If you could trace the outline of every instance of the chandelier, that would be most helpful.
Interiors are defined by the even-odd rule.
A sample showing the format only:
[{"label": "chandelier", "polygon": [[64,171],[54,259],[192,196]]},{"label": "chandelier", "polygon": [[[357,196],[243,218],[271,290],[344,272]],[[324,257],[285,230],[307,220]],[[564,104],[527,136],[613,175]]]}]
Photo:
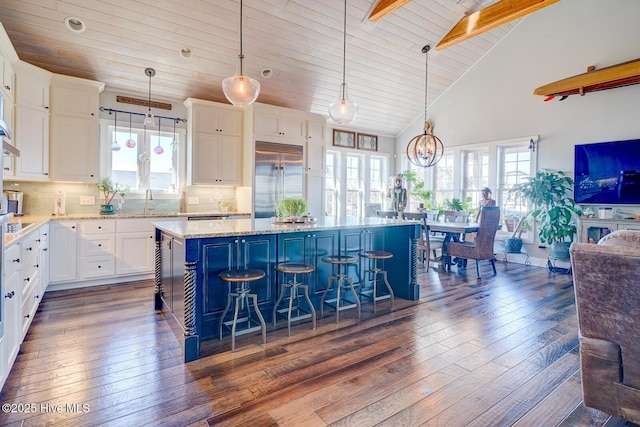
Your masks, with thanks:
[{"label": "chandelier", "polygon": [[433,123],[427,121],[428,64],[428,53],[430,49],[430,45],[425,45],[422,49],[422,53],[424,53],[426,58],[425,69],[425,85],[424,120],[424,133],[416,136],[410,140],[406,148],[406,153],[410,162],[416,166],[424,168],[434,166],[441,158],[443,154],[444,148],[443,144],[439,138],[433,134]]}]

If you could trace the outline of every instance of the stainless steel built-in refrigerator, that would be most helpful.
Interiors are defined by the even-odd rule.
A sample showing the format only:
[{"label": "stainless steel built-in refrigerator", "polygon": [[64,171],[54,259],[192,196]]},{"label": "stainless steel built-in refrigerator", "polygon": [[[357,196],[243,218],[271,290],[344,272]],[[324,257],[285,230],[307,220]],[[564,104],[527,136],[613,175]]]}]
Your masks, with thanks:
[{"label": "stainless steel built-in refrigerator", "polygon": [[254,212],[256,218],[267,218],[275,216],[275,205],[281,197],[303,197],[304,176],[303,171],[303,146],[272,143],[257,141],[255,159],[255,185]]}]

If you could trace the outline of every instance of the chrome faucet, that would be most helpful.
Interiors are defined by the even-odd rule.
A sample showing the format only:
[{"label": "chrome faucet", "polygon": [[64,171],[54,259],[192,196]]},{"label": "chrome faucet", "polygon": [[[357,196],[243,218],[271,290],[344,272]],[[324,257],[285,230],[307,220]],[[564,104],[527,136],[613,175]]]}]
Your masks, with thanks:
[{"label": "chrome faucet", "polygon": [[146,191],[145,195],[144,214],[149,214],[151,210],[155,209],[152,192],[150,188],[149,187]]}]

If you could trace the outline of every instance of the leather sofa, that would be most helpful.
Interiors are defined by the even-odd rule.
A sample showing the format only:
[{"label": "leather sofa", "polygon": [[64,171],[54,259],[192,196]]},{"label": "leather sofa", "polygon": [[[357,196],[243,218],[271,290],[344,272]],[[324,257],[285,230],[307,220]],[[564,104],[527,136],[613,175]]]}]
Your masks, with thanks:
[{"label": "leather sofa", "polygon": [[584,405],[636,423],[640,423],[640,231],[619,230],[611,233],[600,240],[598,244],[574,243],[570,250],[579,327],[581,372]]}]

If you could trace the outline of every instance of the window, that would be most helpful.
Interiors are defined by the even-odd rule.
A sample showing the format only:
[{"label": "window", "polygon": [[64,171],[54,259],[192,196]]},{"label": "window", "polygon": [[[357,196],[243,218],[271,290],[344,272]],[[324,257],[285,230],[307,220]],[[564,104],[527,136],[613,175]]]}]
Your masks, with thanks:
[{"label": "window", "polygon": [[[530,138],[538,142],[538,136],[528,137],[448,148],[440,161],[434,168],[434,186],[437,204],[441,207],[445,200],[456,198],[463,200],[470,195],[469,209],[476,209],[481,195],[480,190],[486,186],[492,189],[492,194],[497,206],[501,207],[503,223],[503,227],[496,236],[503,237],[508,236],[512,233],[507,227],[506,218],[522,216],[528,211],[528,207],[521,204],[509,197],[508,190],[514,185],[536,173],[536,157],[529,149]],[[532,242],[533,232],[523,233],[522,238],[528,242]]]},{"label": "window", "polygon": [[487,149],[476,151],[463,151],[463,172],[462,201],[466,202],[470,208],[474,208],[478,206],[481,198],[481,189],[489,186],[489,154]]},{"label": "window", "polygon": [[339,176],[339,153],[334,151],[327,150],[325,159],[326,163],[325,188],[325,208],[327,216],[337,216],[340,209],[339,206],[339,191],[340,187]]},{"label": "window", "polygon": [[362,165],[361,166],[362,160],[361,156],[348,154],[346,157],[346,185],[347,183],[345,204],[346,210],[346,216],[352,216],[361,217],[363,212],[363,202],[364,196],[363,192]]},{"label": "window", "polygon": [[369,173],[368,175],[369,179],[364,184],[368,186],[368,203],[375,203],[380,205],[381,210],[383,206],[386,193],[387,161],[386,157],[376,156],[371,156],[369,160]]},{"label": "window", "polygon": [[[132,191],[143,191],[149,188],[156,191],[171,193],[177,193],[180,178],[178,163],[180,149],[185,133],[183,129],[176,129],[175,134],[173,128],[165,128],[146,130],[139,124],[135,124],[131,127],[119,124],[115,133],[112,120],[101,121],[103,131],[102,138],[103,151],[107,153],[102,169],[102,176],[111,176],[114,181],[124,184],[129,185]],[[112,150],[112,144],[121,147],[116,151]]]},{"label": "window", "polygon": [[435,192],[435,200],[437,206],[443,206],[446,200],[451,200],[454,196],[454,154],[452,150],[451,152],[445,152],[439,162],[435,166],[434,188]]},{"label": "window", "polygon": [[[512,227],[514,227],[518,220],[528,212],[528,207],[524,201],[516,200],[507,193],[513,186],[522,182],[533,175],[531,153],[526,143],[516,145],[501,147],[499,151],[501,169],[499,181],[500,183],[498,191],[496,195],[496,200],[501,200],[502,212],[502,216],[505,220],[505,226],[507,229],[503,232],[509,232]],[[523,239],[532,237],[530,232],[522,235]]]},{"label": "window", "polygon": [[327,215],[339,217],[346,216],[353,216],[362,217],[366,215],[375,215],[375,209],[369,209],[368,203],[377,204],[383,207],[386,197],[389,156],[382,153],[359,153],[347,149],[334,148],[326,150],[325,159],[326,166],[325,185],[325,206]]}]

